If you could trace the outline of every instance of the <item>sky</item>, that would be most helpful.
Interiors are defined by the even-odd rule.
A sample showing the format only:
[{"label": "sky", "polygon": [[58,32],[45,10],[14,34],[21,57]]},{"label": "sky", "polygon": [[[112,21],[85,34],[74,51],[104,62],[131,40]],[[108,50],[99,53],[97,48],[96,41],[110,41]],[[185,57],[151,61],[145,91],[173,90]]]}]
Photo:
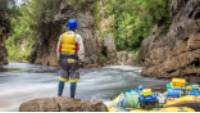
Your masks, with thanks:
[{"label": "sky", "polygon": [[15,1],[18,7],[19,6],[23,3],[23,0],[15,0]]}]

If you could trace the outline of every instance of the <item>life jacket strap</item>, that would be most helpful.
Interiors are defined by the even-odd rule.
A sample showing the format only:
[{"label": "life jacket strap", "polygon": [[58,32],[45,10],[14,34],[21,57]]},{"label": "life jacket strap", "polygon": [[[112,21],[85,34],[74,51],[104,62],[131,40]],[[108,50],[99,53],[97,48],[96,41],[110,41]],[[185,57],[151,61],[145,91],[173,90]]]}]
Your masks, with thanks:
[{"label": "life jacket strap", "polygon": [[78,54],[61,54],[60,58],[63,59],[71,59],[69,58],[74,59],[78,60]]}]

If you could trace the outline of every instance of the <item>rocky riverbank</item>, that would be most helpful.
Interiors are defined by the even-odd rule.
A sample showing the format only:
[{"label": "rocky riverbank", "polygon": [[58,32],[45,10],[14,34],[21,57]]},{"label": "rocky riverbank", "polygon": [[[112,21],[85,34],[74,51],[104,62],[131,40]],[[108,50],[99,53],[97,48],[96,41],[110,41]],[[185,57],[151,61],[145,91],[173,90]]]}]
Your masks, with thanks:
[{"label": "rocky riverbank", "polygon": [[70,98],[60,97],[56,97],[54,98],[48,98],[36,99],[25,102],[21,104],[19,111],[22,112],[33,112],[37,111],[44,112],[62,112],[67,111],[67,112],[84,111],[88,111],[93,112],[97,111],[100,112],[104,112],[108,111],[106,106],[101,102],[92,102],[86,101],[84,102],[79,100],[75,100]]},{"label": "rocky riverbank", "polygon": [[199,78],[200,72],[200,35],[200,0],[170,0],[170,4],[171,22],[168,29],[167,26],[162,24],[162,21],[157,25],[153,31],[151,36],[145,40],[143,42],[140,53],[140,62],[144,67],[143,72],[142,70],[143,75],[157,77],[162,77],[167,78],[176,76],[187,77],[192,75]]}]

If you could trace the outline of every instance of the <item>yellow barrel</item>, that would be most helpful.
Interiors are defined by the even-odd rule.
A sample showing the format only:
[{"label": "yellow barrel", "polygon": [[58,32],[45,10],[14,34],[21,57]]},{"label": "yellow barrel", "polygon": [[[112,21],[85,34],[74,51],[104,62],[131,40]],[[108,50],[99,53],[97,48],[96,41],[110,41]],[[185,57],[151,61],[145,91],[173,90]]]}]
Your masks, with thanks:
[{"label": "yellow barrel", "polygon": [[173,87],[185,87],[186,85],[186,80],[181,78],[174,78],[173,77],[172,82]]},{"label": "yellow barrel", "polygon": [[152,90],[150,89],[146,89],[142,90],[142,95],[144,96],[148,96],[152,95]]}]

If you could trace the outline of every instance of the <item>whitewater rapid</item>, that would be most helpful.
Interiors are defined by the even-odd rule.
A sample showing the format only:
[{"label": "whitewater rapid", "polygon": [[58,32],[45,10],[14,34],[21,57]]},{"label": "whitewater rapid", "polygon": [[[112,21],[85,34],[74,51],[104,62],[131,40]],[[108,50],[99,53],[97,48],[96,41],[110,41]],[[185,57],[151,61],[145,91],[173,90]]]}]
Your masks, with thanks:
[{"label": "whitewater rapid", "polygon": [[[19,106],[21,103],[32,99],[46,97],[52,97],[57,95],[57,77],[58,77],[57,73],[56,68],[50,67],[46,67],[38,65],[34,65],[23,63],[12,63],[7,66],[5,66],[5,70],[0,72],[0,92],[1,90],[0,97],[0,111],[18,111]],[[120,65],[118,66],[107,66],[102,68],[84,69],[81,70],[81,80],[78,84],[77,94],[77,98],[84,100],[98,100],[109,101],[113,99],[117,95],[121,92],[126,90],[131,89],[141,84],[147,87],[155,87],[159,86],[164,85],[166,81],[143,77],[140,75],[142,67],[137,67]],[[64,96],[69,96],[69,84],[66,84],[65,87]]]}]

